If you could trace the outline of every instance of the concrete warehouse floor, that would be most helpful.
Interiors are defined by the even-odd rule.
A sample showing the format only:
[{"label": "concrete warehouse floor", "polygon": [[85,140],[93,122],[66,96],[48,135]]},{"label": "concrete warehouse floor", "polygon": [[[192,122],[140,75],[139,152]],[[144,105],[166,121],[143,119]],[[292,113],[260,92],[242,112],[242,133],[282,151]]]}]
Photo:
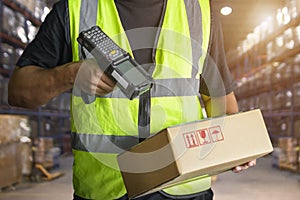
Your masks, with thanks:
[{"label": "concrete warehouse floor", "polygon": [[[217,176],[217,180],[213,184],[213,189],[215,193],[215,200],[264,200],[268,199],[277,200],[293,200],[300,199],[300,175],[287,171],[283,171],[276,168],[272,167],[272,160],[271,155],[258,160],[257,166],[241,173],[235,174],[232,172],[226,172]],[[60,161],[60,167],[57,171],[63,171],[65,174],[61,177],[52,181],[44,181],[37,183],[23,183],[16,185],[14,190],[11,188],[4,189],[0,194],[0,200],[71,200],[73,191],[71,182],[72,178],[71,176],[72,156],[63,156]]]}]

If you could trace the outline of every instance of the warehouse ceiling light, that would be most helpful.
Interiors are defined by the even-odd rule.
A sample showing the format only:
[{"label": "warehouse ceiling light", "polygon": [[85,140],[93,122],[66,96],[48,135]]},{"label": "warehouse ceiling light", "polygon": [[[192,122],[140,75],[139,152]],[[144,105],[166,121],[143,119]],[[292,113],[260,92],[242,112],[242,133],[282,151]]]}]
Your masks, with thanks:
[{"label": "warehouse ceiling light", "polygon": [[220,13],[221,11],[221,14],[226,16],[231,14],[232,12],[232,8],[228,6],[224,6],[226,7],[221,8]]}]

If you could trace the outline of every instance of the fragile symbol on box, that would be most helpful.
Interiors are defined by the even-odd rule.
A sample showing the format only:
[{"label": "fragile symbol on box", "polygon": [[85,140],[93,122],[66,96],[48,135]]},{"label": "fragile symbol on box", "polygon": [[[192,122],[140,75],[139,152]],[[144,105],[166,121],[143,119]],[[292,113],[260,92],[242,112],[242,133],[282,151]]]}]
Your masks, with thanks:
[{"label": "fragile symbol on box", "polygon": [[211,143],[211,138],[209,133],[207,129],[203,129],[201,130],[197,130],[196,132],[199,139],[200,146],[201,145],[203,145]]},{"label": "fragile symbol on box", "polygon": [[183,134],[186,145],[189,148],[191,148],[199,146],[199,142],[198,140],[195,132],[191,132]]},{"label": "fragile symbol on box", "polygon": [[224,137],[222,133],[221,128],[220,126],[214,126],[216,127],[212,127],[198,130],[191,132],[190,132],[183,134],[183,135],[185,142],[187,148],[192,148],[208,144],[213,143],[215,143],[224,140]]}]

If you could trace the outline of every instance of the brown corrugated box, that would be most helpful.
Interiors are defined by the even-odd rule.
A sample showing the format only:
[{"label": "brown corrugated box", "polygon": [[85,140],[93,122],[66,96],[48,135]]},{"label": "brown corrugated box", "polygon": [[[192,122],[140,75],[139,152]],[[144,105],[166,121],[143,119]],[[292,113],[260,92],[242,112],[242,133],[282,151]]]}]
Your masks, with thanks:
[{"label": "brown corrugated box", "polygon": [[279,153],[278,164],[279,168],[283,169],[287,169],[291,170],[296,171],[298,167],[299,157],[298,150],[299,152],[299,139],[297,138],[287,137],[283,137],[278,139],[278,148],[280,149]]},{"label": "brown corrugated box", "polygon": [[28,117],[26,116],[18,115],[0,114],[0,145],[3,144],[19,141],[19,138],[22,136],[26,136],[30,135],[30,128],[28,125]]},{"label": "brown corrugated box", "polygon": [[36,0],[15,0],[18,2],[28,10],[32,13],[33,13],[35,12]]},{"label": "brown corrugated box", "polygon": [[45,167],[49,168],[53,167],[53,156],[51,152],[51,149],[54,147],[53,142],[53,138],[47,137],[41,137],[36,140],[35,141],[35,145],[36,147],[34,153],[34,158],[35,162],[41,164]]},{"label": "brown corrugated box", "polygon": [[11,186],[22,181],[22,165],[20,155],[20,151],[19,142],[10,142],[12,143],[2,144],[0,146],[0,188]]},{"label": "brown corrugated box", "polygon": [[226,171],[234,167],[263,156],[273,151],[273,149],[260,109],[246,112],[190,123],[168,128],[148,138],[143,142],[133,147],[129,150],[118,155],[118,162],[128,194],[130,198],[149,193],[180,183],[188,179],[207,174],[214,175]]}]

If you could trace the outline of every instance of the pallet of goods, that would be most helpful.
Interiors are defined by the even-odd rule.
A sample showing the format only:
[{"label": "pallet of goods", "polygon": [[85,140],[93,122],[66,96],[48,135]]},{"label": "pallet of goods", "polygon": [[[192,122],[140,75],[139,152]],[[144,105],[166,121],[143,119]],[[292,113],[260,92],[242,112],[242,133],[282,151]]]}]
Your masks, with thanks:
[{"label": "pallet of goods", "polygon": [[299,172],[299,165],[300,161],[299,150],[300,140],[299,138],[287,137],[282,137],[284,138],[279,138],[278,143],[278,147],[280,151],[279,153],[278,162],[278,167],[281,169],[288,170],[292,171]]},{"label": "pallet of goods", "polygon": [[[22,153],[22,143],[21,138],[25,136],[30,134],[30,129],[27,124],[28,120],[26,116],[8,115],[0,115],[0,178],[0,188],[9,187],[21,182],[22,178],[23,169],[25,169],[23,163],[25,163],[25,159],[22,159],[22,155],[24,156],[24,152]],[[26,156],[29,160],[30,155]]]}]

